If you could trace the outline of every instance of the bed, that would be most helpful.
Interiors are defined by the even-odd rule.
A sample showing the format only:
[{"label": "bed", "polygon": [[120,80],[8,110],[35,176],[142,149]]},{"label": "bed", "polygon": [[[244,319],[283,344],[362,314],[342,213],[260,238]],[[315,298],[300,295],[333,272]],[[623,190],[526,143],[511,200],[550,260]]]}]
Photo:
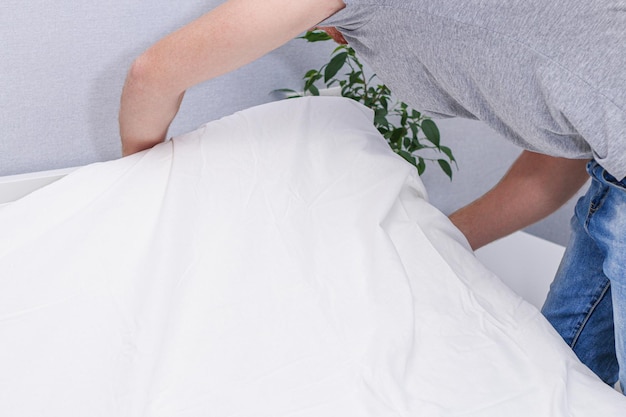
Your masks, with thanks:
[{"label": "bed", "polygon": [[[21,178],[35,182],[19,191],[6,179],[0,216],[0,415],[13,416],[475,416],[486,417],[623,416],[626,404],[622,395],[596,378],[570,351],[533,305],[516,293],[474,255],[463,237],[441,212],[428,203],[427,192],[414,169],[391,151],[371,125],[371,112],[353,101],[335,97],[312,97],[266,104],[233,114],[146,151],[129,157],[55,173],[43,179]],[[502,257],[484,252],[485,259]]]}]

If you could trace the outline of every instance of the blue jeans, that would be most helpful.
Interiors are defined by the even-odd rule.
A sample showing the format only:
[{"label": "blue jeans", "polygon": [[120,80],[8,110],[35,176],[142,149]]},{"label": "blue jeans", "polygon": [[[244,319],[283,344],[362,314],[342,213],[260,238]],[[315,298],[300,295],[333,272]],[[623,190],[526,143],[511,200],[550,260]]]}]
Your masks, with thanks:
[{"label": "blue jeans", "polygon": [[613,385],[619,380],[623,392],[626,387],[626,178],[619,181],[610,175],[595,161],[591,161],[587,166],[592,182],[585,196],[579,199],[571,222],[572,230],[571,238],[542,310],[544,315],[572,348],[582,362],[608,384]]}]

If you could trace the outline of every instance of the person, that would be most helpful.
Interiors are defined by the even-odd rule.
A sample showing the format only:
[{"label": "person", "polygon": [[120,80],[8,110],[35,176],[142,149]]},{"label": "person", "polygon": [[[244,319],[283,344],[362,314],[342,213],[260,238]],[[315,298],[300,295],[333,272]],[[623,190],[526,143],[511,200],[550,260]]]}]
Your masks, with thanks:
[{"label": "person", "polygon": [[463,232],[474,249],[538,221],[568,201],[591,176],[590,190],[578,202],[572,222],[572,237],[542,312],[584,363],[608,383],[626,385],[626,11],[610,0],[509,1],[505,2],[442,0],[433,1],[397,0],[378,2],[362,0],[265,0],[230,0],[154,44],[131,65],[122,94],[119,121],[124,156],[150,147],[164,140],[185,92],[191,86],[243,66],[315,26],[337,28],[331,32],[336,39],[344,38],[402,100],[433,115],[480,119],[524,150],[499,183],[483,197],[449,216],[453,223]]}]

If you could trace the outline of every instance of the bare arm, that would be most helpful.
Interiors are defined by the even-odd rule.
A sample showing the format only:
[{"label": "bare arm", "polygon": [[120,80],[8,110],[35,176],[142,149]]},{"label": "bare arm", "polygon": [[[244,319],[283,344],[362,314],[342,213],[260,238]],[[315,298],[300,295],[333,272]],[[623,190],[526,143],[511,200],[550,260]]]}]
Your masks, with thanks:
[{"label": "bare arm", "polygon": [[134,62],[128,74],[122,94],[119,118],[123,154],[128,155],[153,146],[164,140],[169,126],[177,113],[186,89],[201,82],[224,74],[253,61],[287,42],[296,36],[344,7],[342,0],[230,0],[156,43]]},{"label": "bare arm", "polygon": [[528,151],[524,151],[497,185],[483,196],[467,206],[460,209],[450,216],[453,223],[464,233],[473,249],[477,249],[491,242],[534,223],[555,211],[571,198],[588,179],[585,169],[586,160],[575,160],[552,157]]}]

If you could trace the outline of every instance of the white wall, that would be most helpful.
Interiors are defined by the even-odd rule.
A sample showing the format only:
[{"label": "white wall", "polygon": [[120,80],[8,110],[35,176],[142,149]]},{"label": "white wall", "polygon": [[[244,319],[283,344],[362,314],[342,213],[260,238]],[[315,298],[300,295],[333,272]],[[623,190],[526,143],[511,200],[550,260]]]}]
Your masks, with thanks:
[{"label": "white wall", "polygon": [[[126,72],[133,59],[154,41],[219,4],[221,0],[142,1],[138,0],[81,0],[33,1],[3,0],[0,4],[0,106],[0,175],[58,168],[117,158],[120,153],[117,122],[118,102]],[[183,109],[172,127],[172,135],[193,129],[205,122],[247,107],[272,100],[271,90],[284,87],[298,87],[305,71],[317,66],[333,47],[329,44],[306,45],[305,41],[296,40],[259,61],[232,74],[190,90],[183,104]]]}]

